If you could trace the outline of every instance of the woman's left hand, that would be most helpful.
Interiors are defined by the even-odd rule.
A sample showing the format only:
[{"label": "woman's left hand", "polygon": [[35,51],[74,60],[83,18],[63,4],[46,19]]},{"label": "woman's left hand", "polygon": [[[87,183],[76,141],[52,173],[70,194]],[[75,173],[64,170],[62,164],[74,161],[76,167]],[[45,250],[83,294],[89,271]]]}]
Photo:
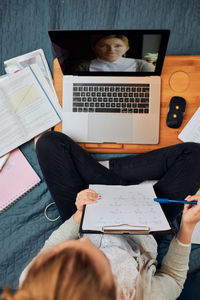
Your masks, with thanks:
[{"label": "woman's left hand", "polygon": [[75,204],[77,208],[77,210],[75,214],[73,216],[76,223],[80,224],[81,219],[84,206],[87,204],[92,204],[96,203],[97,200],[100,199],[100,195],[97,194],[94,190],[90,189],[85,189],[78,193],[76,199]]},{"label": "woman's left hand", "polygon": [[94,190],[90,189],[85,189],[78,193],[76,199],[75,204],[77,208],[77,210],[82,211],[83,211],[84,205],[88,204],[92,204],[96,202],[100,197]]}]

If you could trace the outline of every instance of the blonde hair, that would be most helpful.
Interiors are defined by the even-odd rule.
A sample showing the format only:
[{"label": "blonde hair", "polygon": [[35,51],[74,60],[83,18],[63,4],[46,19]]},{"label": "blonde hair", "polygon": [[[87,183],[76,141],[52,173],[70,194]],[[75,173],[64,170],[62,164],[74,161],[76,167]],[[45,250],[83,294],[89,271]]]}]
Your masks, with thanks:
[{"label": "blonde hair", "polygon": [[91,300],[116,300],[116,289],[114,279],[106,282],[99,273],[93,261],[87,253],[78,249],[74,249],[72,246],[61,250],[53,251],[50,250],[45,253],[39,255],[37,259],[33,263],[20,289],[13,295],[11,294],[9,289],[5,288],[1,299],[12,300],[69,300],[80,300],[84,299]]},{"label": "blonde hair", "polygon": [[103,35],[97,38],[92,41],[92,46],[93,48],[97,45],[100,40],[103,40],[115,38],[119,39],[123,41],[127,48],[129,48],[129,43],[128,38],[124,35],[116,34],[114,35]]}]

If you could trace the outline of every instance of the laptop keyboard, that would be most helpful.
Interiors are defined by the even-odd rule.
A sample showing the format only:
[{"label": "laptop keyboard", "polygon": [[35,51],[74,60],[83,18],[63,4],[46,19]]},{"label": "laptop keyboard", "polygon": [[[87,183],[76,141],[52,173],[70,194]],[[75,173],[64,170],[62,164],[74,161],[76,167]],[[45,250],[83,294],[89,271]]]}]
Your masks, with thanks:
[{"label": "laptop keyboard", "polygon": [[73,84],[73,112],[87,112],[91,113],[95,112],[98,113],[127,113],[148,114],[149,112],[150,84]]}]

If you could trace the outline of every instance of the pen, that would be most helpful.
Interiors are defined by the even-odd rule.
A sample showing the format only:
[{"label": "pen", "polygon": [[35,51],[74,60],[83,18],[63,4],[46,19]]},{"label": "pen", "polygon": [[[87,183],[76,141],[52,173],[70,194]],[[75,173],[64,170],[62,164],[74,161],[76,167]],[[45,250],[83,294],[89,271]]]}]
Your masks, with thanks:
[{"label": "pen", "polygon": [[182,200],[175,200],[163,198],[154,198],[154,202],[155,201],[159,203],[172,203],[187,204],[197,204],[197,201],[196,200],[192,201]]}]

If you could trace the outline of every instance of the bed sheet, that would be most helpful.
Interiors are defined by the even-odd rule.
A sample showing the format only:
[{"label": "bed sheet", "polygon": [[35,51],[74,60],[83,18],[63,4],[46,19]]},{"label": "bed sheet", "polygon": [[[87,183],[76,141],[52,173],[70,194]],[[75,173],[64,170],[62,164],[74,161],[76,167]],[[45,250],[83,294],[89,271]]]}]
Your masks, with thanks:
[{"label": "bed sheet", "polygon": [[[33,140],[21,146],[20,149],[26,157],[31,165],[34,169],[41,179],[40,183],[11,206],[0,214],[0,289],[6,286],[10,286],[14,291],[18,285],[18,279],[21,272],[27,264],[38,252],[53,230],[55,230],[61,223],[60,219],[54,222],[48,221],[44,215],[44,210],[47,205],[53,201],[45,182],[39,165],[34,147]],[[59,214],[55,205],[53,205],[49,211],[52,219],[59,215]]]},{"label": "bed sheet", "polygon": [[[34,146],[33,139],[31,141],[21,146],[20,149],[26,157],[31,165],[34,169],[41,179],[40,183],[6,210],[0,214],[0,294],[4,286],[9,286],[14,291],[18,286],[18,280],[21,273],[24,268],[40,250],[46,240],[52,232],[59,227],[61,223],[61,218],[54,222],[51,222],[45,217],[44,212],[46,206],[54,201],[53,200],[45,182],[40,168],[38,162]],[[200,271],[198,266],[195,271],[189,275],[185,284],[185,287],[179,299],[183,300],[187,299],[196,300],[199,292],[199,287]],[[98,160],[104,160],[115,157],[121,157],[127,155],[113,154],[92,154]],[[200,253],[200,249],[199,245],[193,245],[195,255],[191,258],[191,262],[194,266],[199,261]],[[53,219],[57,217],[59,213],[55,205],[52,205],[48,211],[48,215]],[[168,246],[163,251],[165,252]]]},{"label": "bed sheet", "polygon": [[[21,273],[24,268],[40,250],[46,240],[54,230],[58,228],[61,223],[61,218],[54,222],[51,222],[45,217],[44,212],[46,206],[54,201],[53,200],[45,182],[39,165],[34,147],[33,139],[27,143],[23,144],[20,149],[23,153],[42,181],[35,187],[15,203],[0,214],[0,293],[3,287],[8,286],[15,290],[18,286],[18,280]],[[55,219],[60,214],[54,204],[48,210],[48,215],[51,219]],[[120,154],[113,155],[101,154],[96,155],[92,155],[99,160],[107,159],[110,157],[116,157]]]}]

